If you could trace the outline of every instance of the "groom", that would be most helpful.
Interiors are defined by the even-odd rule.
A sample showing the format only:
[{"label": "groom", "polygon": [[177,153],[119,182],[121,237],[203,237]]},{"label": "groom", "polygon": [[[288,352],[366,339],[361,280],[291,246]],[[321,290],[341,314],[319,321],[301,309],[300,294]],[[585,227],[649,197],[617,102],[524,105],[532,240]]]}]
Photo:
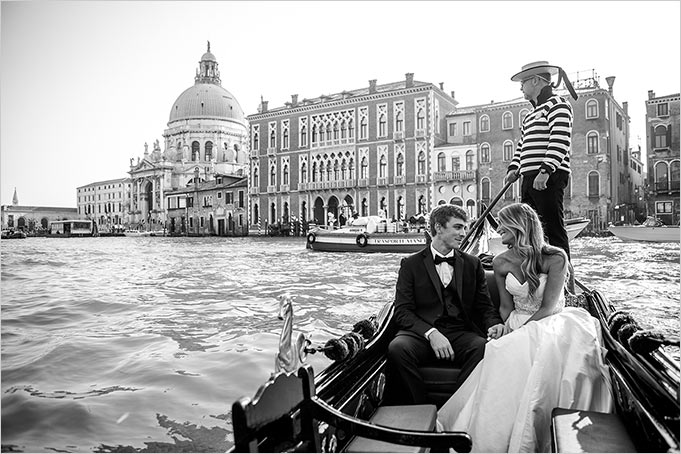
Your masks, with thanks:
[{"label": "groom", "polygon": [[437,359],[451,361],[453,367],[462,368],[455,386],[460,386],[483,357],[487,337],[498,338],[503,334],[503,322],[490,297],[482,264],[478,258],[457,249],[466,232],[468,219],[466,211],[459,206],[444,204],[435,208],[430,215],[430,232],[433,240],[425,249],[402,260],[396,285],[395,308],[395,319],[400,330],[388,346],[388,385],[393,389],[403,389],[399,396],[391,395],[392,404],[426,404],[426,389],[418,368]]}]

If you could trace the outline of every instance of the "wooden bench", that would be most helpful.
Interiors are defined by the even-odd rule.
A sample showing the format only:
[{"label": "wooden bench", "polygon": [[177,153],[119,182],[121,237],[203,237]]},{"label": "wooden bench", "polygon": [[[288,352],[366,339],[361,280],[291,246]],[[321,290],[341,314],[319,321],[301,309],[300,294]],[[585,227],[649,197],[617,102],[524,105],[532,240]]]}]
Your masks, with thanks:
[{"label": "wooden bench", "polygon": [[638,452],[625,427],[620,417],[616,414],[558,408],[555,408],[552,412],[551,432],[552,436],[552,451],[558,453],[631,453]]}]

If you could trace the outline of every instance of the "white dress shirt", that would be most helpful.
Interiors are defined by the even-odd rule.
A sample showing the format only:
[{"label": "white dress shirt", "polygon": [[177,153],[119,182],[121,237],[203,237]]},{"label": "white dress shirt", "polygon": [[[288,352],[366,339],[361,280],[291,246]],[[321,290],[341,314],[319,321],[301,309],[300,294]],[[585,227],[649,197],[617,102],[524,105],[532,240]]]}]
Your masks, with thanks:
[{"label": "white dress shirt", "polygon": [[[453,266],[446,262],[442,262],[442,263],[435,265],[439,276],[444,287],[448,286],[452,279],[453,275]],[[454,250],[452,249],[448,254],[444,256],[435,250],[431,244],[431,250],[434,259],[437,256],[441,256],[445,258],[454,257]]]}]

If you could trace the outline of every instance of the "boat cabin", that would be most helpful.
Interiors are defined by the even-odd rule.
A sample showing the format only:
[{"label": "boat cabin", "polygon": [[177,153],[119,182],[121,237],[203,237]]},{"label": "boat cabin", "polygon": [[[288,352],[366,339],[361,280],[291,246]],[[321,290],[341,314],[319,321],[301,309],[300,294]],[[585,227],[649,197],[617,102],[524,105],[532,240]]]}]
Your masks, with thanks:
[{"label": "boat cabin", "polygon": [[60,220],[50,222],[49,234],[50,236],[73,237],[85,237],[98,236],[98,231],[96,223],[91,220]]}]

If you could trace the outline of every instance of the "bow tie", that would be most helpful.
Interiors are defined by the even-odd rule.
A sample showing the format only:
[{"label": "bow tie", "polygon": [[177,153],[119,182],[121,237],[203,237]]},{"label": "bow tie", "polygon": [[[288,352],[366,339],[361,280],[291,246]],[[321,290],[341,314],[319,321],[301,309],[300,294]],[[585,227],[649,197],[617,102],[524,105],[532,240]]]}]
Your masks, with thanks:
[{"label": "bow tie", "polygon": [[447,257],[446,258],[439,255],[435,255],[434,259],[435,265],[442,264],[440,263],[446,262],[450,265],[454,267],[456,259],[455,256]]}]

